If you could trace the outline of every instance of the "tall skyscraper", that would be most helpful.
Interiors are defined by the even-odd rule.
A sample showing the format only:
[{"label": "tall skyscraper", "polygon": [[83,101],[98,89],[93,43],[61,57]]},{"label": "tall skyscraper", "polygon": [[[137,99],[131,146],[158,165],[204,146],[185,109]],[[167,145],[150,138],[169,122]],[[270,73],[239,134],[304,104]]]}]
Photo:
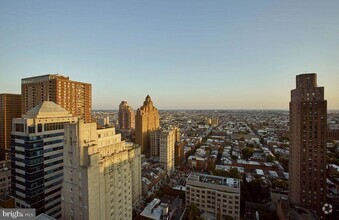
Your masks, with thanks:
[{"label": "tall skyscraper", "polygon": [[137,206],[141,198],[141,147],[121,140],[121,134],[115,134],[115,128],[97,129],[96,123],[84,123],[80,121],[77,123],[72,123],[65,126],[65,143],[64,166],[64,180],[62,190],[62,215],[63,219],[87,220],[96,219],[132,219],[132,208]]},{"label": "tall skyscraper", "polygon": [[59,105],[68,111],[74,116],[79,116],[77,117],[82,118],[87,122],[91,121],[92,100],[91,93],[91,84],[81,82],[77,82],[69,80],[69,77],[56,74],[49,74],[40,76],[26,78],[22,79],[22,112],[23,114],[37,105],[42,103],[44,101],[52,101]]},{"label": "tall skyscraper", "polygon": [[127,130],[134,129],[135,127],[135,114],[133,109],[128,105],[127,101],[122,101],[119,106],[119,123],[120,129],[129,129]]},{"label": "tall skyscraper", "polygon": [[289,201],[294,204],[297,204],[315,211],[321,216],[321,209],[326,199],[326,145],[327,123],[327,102],[324,98],[324,87],[317,87],[317,75],[313,73],[309,74],[301,74],[296,77],[296,89],[291,91],[290,114],[290,136],[289,171]]},{"label": "tall skyscraper", "polygon": [[151,155],[150,144],[150,139],[149,132],[155,130],[159,128],[159,122],[160,118],[159,114],[158,109],[154,107],[153,103],[150,96],[148,94],[143,104],[137,111],[135,119],[136,123],[135,136],[136,134],[136,143],[142,146],[142,153],[146,155],[147,158]]},{"label": "tall skyscraper", "polygon": [[21,116],[21,95],[17,94],[0,94],[0,161],[5,159],[9,159],[10,148],[11,138],[12,124],[12,120],[13,118],[17,118]]},{"label": "tall skyscraper", "polygon": [[45,101],[27,112],[22,118],[13,118],[12,144],[11,148],[12,194],[15,197],[16,207],[21,208],[35,208],[37,215],[45,213],[57,219],[61,217],[61,189],[63,177],[64,132],[64,124],[77,121],[77,117],[74,117],[65,110],[53,102]]}]

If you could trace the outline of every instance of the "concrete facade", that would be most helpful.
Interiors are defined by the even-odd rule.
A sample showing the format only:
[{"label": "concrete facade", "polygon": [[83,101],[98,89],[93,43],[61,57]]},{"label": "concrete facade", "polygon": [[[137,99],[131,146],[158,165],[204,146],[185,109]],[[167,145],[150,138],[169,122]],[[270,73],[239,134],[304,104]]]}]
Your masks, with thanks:
[{"label": "concrete facade", "polygon": [[226,216],[230,216],[234,219],[240,219],[240,180],[236,179],[210,175],[195,173],[191,173],[187,179],[186,184],[186,205],[187,207],[192,203],[196,204],[197,208],[201,211],[209,215],[213,215],[216,219],[226,219]]},{"label": "concrete facade", "polygon": [[126,144],[121,138],[121,134],[115,134],[115,128],[97,129],[96,123],[86,123],[80,121],[77,123],[66,125],[65,132],[64,176],[62,195],[62,215],[64,219],[77,219],[81,220],[92,219],[132,219],[132,209],[138,205],[141,198],[142,191],[141,178],[141,151],[140,147],[130,143]]},{"label": "concrete facade", "polygon": [[11,188],[11,164],[9,160],[7,161],[0,161],[0,196],[7,196],[10,194]]},{"label": "concrete facade", "polygon": [[151,156],[158,156],[160,162],[164,167],[168,176],[174,169],[175,163],[175,154],[174,156],[175,151],[176,135],[176,131],[175,129],[171,129],[167,130],[160,129],[155,131],[150,132],[150,140],[151,152]]}]

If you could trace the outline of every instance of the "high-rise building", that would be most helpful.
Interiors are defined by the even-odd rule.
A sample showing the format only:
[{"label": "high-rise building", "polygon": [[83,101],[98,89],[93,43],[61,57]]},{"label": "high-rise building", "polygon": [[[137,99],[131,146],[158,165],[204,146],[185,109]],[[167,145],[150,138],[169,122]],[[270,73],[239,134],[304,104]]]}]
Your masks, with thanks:
[{"label": "high-rise building", "polygon": [[21,95],[17,94],[0,94],[0,161],[2,160],[9,159],[12,126],[12,120],[13,118],[17,118],[21,116]]},{"label": "high-rise building", "polygon": [[240,219],[240,183],[239,179],[221,177],[217,176],[195,173],[191,173],[188,177],[186,183],[186,206],[188,207],[192,203],[194,203],[200,211],[208,215],[213,216],[217,219],[227,219],[227,216],[230,216],[234,219]]},{"label": "high-rise building", "polygon": [[73,81],[69,80],[69,77],[56,74],[50,74],[33,77],[25,78],[21,80],[22,106],[22,112],[23,114],[37,105],[42,103],[44,101],[52,101],[59,105],[68,111],[73,115],[83,119],[87,122],[91,121],[92,100],[91,93],[91,84],[80,82]]},{"label": "high-rise building", "polygon": [[303,74],[296,76],[296,89],[291,91],[290,114],[290,130],[289,177],[289,199],[290,203],[299,205],[316,211],[318,215],[321,215],[321,209],[326,199],[326,146],[327,124],[327,102],[324,98],[324,87],[317,87],[317,75],[313,73],[309,74]]},{"label": "high-rise building", "polygon": [[153,131],[150,132],[150,138],[151,156],[157,156],[159,157],[159,161],[164,167],[168,176],[174,169],[175,163],[175,149],[176,139],[177,129],[170,129],[166,130],[164,129],[160,129]]},{"label": "high-rise building", "polygon": [[128,105],[127,101],[122,101],[119,106],[119,123],[120,129],[128,129],[126,130],[134,129],[135,127],[135,114],[133,109]]},{"label": "high-rise building", "polygon": [[136,139],[136,143],[142,146],[142,153],[146,155],[147,158],[151,155],[150,142],[149,132],[155,130],[159,128],[159,122],[160,118],[159,114],[158,109],[154,107],[153,103],[150,96],[148,94],[142,106],[138,109],[135,117],[136,127],[135,131]]},{"label": "high-rise building", "polygon": [[15,198],[16,207],[21,208],[35,208],[37,215],[45,213],[57,219],[61,217],[61,189],[63,177],[64,132],[64,125],[68,123],[77,121],[77,117],[74,117],[64,109],[53,102],[49,101],[45,101],[30,110],[20,118],[13,119],[12,142],[11,148],[12,194]]},{"label": "high-rise building", "polygon": [[175,166],[177,167],[183,164],[185,159],[184,150],[184,146],[186,145],[182,142],[177,142],[175,146]]},{"label": "high-rise building", "polygon": [[97,129],[96,123],[85,123],[81,120],[77,123],[72,123],[65,126],[64,180],[62,190],[62,215],[63,219],[77,219],[81,220],[100,219],[132,219],[132,209],[137,206],[141,198],[142,191],[141,180],[141,149],[138,145],[134,145],[121,140],[121,134],[115,134],[115,128],[111,128]]}]

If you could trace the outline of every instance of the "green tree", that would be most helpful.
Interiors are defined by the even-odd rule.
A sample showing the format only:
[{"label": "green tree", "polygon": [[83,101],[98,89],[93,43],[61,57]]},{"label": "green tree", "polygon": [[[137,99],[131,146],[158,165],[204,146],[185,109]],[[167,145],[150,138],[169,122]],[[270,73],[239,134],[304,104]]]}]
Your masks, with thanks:
[{"label": "green tree", "polygon": [[214,169],[213,171],[213,175],[225,177],[228,177],[229,175],[227,171],[222,170],[218,170]]},{"label": "green tree", "polygon": [[229,177],[234,178],[240,179],[241,177],[241,175],[237,168],[231,168],[229,171]]},{"label": "green tree", "polygon": [[233,156],[232,154],[231,159],[234,160],[238,159],[238,157],[234,155]]},{"label": "green tree", "polygon": [[277,153],[273,153],[273,154],[275,157],[275,159],[279,161],[280,156],[281,155]]},{"label": "green tree", "polygon": [[276,181],[272,181],[272,186],[273,190],[275,188],[286,189],[287,191],[288,187],[288,181],[278,180],[274,180]]},{"label": "green tree", "polygon": [[188,220],[197,220],[201,219],[200,214],[200,212],[198,208],[195,203],[191,203],[187,208],[188,212]]},{"label": "green tree", "polygon": [[164,194],[161,189],[160,189],[156,191],[155,194],[158,198],[160,198],[164,196]]},{"label": "green tree", "polygon": [[280,164],[282,165],[285,170],[288,170],[289,166],[289,159],[285,156],[280,156],[279,159]]},{"label": "green tree", "polygon": [[244,176],[243,180],[243,184],[241,186],[241,198],[244,199],[240,202],[243,204],[247,201],[252,202],[256,202],[260,203],[269,201],[270,197],[270,187],[264,184],[262,180],[258,178],[250,182],[247,182]]},{"label": "green tree", "polygon": [[234,220],[234,218],[228,215],[226,216],[226,220]]},{"label": "green tree", "polygon": [[248,147],[247,147],[242,150],[243,158],[246,159],[251,158],[249,157],[253,156],[253,154],[254,150],[252,148]]},{"label": "green tree", "polygon": [[273,162],[275,159],[276,158],[272,155],[268,155],[266,158],[266,161],[269,162]]}]

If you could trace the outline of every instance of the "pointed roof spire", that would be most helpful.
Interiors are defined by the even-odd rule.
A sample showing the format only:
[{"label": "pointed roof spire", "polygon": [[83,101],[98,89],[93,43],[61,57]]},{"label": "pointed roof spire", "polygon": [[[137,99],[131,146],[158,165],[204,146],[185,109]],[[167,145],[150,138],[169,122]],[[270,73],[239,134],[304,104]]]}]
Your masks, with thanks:
[{"label": "pointed roof spire", "polygon": [[145,101],[147,102],[152,101],[150,96],[148,95],[147,94]]}]

